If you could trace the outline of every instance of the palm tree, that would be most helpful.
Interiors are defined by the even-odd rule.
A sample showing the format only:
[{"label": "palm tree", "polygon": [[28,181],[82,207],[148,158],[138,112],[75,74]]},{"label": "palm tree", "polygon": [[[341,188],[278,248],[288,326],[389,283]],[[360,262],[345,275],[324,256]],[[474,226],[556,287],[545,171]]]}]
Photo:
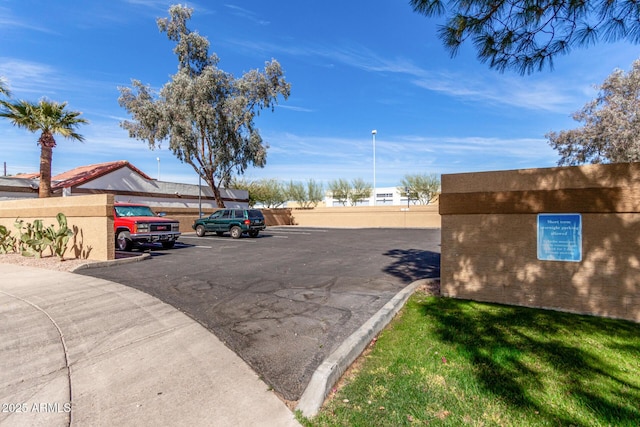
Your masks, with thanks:
[{"label": "palm tree", "polygon": [[65,111],[66,103],[59,103],[52,101],[42,100],[36,104],[25,101],[12,102],[0,100],[0,117],[5,117],[16,126],[24,128],[32,132],[41,132],[38,142],[41,148],[40,163],[40,175],[39,198],[50,197],[51,193],[51,176],[52,150],[57,145],[53,135],[58,134],[64,137],[81,141],[85,139],[74,130],[78,125],[88,123],[85,119],[77,117],[82,113]]}]

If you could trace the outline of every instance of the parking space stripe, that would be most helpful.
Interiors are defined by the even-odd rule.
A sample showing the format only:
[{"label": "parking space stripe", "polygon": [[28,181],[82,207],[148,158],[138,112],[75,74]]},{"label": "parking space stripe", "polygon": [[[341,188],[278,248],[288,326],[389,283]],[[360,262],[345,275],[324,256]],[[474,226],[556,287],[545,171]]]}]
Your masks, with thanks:
[{"label": "parking space stripe", "polygon": [[312,233],[306,232],[294,231],[294,232],[282,230],[274,230],[270,229],[266,232],[271,233],[285,233],[306,235],[310,235]]},{"label": "parking space stripe", "polygon": [[292,228],[281,226],[271,226],[273,227],[268,227],[267,230],[271,231],[278,230],[276,231],[286,232],[290,232],[294,233],[301,232],[311,233],[318,232],[324,233],[328,232],[328,229],[314,228]]}]

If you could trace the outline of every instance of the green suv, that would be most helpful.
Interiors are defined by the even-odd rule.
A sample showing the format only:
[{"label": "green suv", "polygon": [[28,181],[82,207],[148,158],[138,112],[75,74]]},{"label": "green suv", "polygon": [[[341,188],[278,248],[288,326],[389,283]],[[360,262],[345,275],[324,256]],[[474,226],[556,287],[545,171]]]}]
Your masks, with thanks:
[{"label": "green suv", "polygon": [[215,232],[218,236],[222,236],[224,232],[229,232],[234,239],[240,238],[243,233],[247,233],[251,237],[257,237],[260,231],[266,228],[264,217],[261,211],[256,209],[223,209],[215,212],[209,216],[195,220],[192,227],[196,232],[197,236],[202,237],[208,232]]}]

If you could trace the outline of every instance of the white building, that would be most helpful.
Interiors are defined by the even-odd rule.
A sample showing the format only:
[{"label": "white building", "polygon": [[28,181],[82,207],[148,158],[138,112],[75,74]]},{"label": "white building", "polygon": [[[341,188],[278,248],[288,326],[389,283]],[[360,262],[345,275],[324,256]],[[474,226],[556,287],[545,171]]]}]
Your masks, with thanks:
[{"label": "white building", "polygon": [[[408,200],[405,191],[400,192],[396,187],[380,187],[375,190],[375,204],[374,201],[374,197],[370,197],[356,203],[356,206],[398,206],[407,205]],[[332,207],[343,206],[343,204],[338,202],[339,201],[333,198],[330,192],[327,192],[324,200],[326,207]],[[351,206],[351,202],[347,201],[345,206]],[[410,201],[411,204],[415,203],[415,199],[414,201]]]}]

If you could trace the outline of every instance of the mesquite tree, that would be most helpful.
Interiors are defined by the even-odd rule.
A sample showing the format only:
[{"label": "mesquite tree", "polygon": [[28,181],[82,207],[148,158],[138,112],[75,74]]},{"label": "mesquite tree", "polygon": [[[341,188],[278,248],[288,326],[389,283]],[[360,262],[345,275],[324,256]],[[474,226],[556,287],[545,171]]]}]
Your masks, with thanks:
[{"label": "mesquite tree", "polygon": [[276,208],[280,207],[286,203],[288,197],[286,188],[281,182],[274,178],[265,178],[258,180],[249,180],[244,178],[234,178],[231,183],[233,188],[248,191],[249,195],[249,206],[253,208],[256,204],[266,208]]},{"label": "mesquite tree", "polygon": [[177,44],[173,50],[178,59],[178,70],[157,94],[137,80],[132,80],[132,88],[120,88],[119,104],[133,116],[133,120],[121,122],[121,126],[128,130],[130,137],[146,141],[151,149],[159,148],[162,142],[168,140],[170,150],[181,161],[190,165],[212,189],[218,206],[225,207],[219,189],[228,185],[234,173],[243,174],[249,165],[264,167],[268,145],[264,143],[254,123],[254,118],[264,108],[274,109],[280,94],[286,100],[290,93],[290,84],[286,82],[280,64],[275,60],[266,63],[263,71],[251,70],[238,79],[217,67],[219,60],[215,54],[209,55],[209,43],[206,38],[187,29],[187,22],[191,17],[193,10],[180,5],[172,5],[169,10],[169,18],[157,19],[158,28]]},{"label": "mesquite tree", "polygon": [[408,188],[409,193],[409,198],[416,204],[426,205],[437,200],[440,192],[440,180],[437,174],[408,174],[402,178],[401,185],[396,188],[401,193],[406,193]]},{"label": "mesquite tree", "polygon": [[350,205],[355,206],[361,202],[365,199],[371,197],[374,190],[371,184],[365,181],[361,178],[354,178],[351,183],[351,187],[349,191],[349,195]]},{"label": "mesquite tree", "polygon": [[307,183],[290,181],[287,187],[288,198],[293,201],[297,202],[301,207],[308,208],[317,206],[324,198],[324,191],[323,184],[311,179],[306,182]]},{"label": "mesquite tree", "polygon": [[345,206],[349,198],[351,190],[351,186],[348,180],[340,178],[340,179],[330,181],[328,184],[329,191],[334,199],[339,203]]}]

